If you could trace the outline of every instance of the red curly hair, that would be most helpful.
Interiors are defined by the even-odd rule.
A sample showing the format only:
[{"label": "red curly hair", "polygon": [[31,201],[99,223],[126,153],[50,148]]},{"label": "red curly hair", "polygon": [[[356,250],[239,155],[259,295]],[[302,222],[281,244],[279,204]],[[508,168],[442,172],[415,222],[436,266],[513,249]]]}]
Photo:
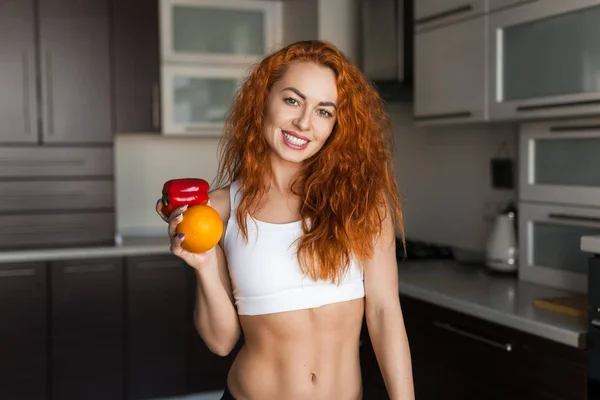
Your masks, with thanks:
[{"label": "red curly hair", "polygon": [[302,198],[301,215],[304,234],[298,240],[297,256],[303,273],[315,280],[323,278],[338,283],[348,269],[351,260],[372,256],[375,242],[381,233],[384,216],[391,211],[394,223],[404,241],[403,217],[399,191],[394,174],[392,153],[393,143],[391,124],[379,95],[358,69],[334,46],[327,42],[315,40],[294,43],[267,56],[252,71],[242,85],[227,116],[224,135],[220,143],[219,169],[215,181],[218,188],[239,178],[242,196],[236,217],[244,238],[248,240],[247,215],[255,213],[262,198],[265,194],[270,176],[269,148],[263,134],[267,96],[274,83],[282,77],[291,62],[311,62],[330,68],[335,74],[338,94],[337,119],[333,132],[319,152],[304,162],[298,177],[292,185],[293,191]]}]

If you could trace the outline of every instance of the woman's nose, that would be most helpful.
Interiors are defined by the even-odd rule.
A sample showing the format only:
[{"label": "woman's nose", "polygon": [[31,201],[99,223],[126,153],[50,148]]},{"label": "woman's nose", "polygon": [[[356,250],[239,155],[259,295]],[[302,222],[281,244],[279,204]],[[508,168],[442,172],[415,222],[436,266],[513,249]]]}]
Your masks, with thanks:
[{"label": "woman's nose", "polygon": [[310,129],[311,119],[311,114],[310,110],[306,109],[305,109],[301,111],[301,113],[294,121],[294,125],[300,130],[301,130],[305,131]]}]

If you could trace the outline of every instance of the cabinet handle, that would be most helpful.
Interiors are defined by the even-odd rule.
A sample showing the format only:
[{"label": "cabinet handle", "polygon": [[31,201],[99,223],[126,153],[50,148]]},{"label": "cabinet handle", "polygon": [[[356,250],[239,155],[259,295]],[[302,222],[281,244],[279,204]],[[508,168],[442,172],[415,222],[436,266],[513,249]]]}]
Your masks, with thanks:
[{"label": "cabinet handle", "polygon": [[24,102],[24,125],[26,134],[31,134],[31,120],[30,97],[30,78],[29,55],[29,49],[23,49],[22,57],[23,65],[23,72]]},{"label": "cabinet handle", "polygon": [[68,266],[64,268],[64,272],[68,274],[77,273],[100,272],[111,271],[115,269],[115,265],[111,264],[103,264],[101,265],[92,265],[72,266]]},{"label": "cabinet handle", "polygon": [[433,14],[414,20],[415,25],[421,25],[426,24],[431,22],[460,14],[467,13],[473,10],[473,6],[470,4],[460,6],[437,13]]},{"label": "cabinet handle", "polygon": [[600,130],[600,125],[581,125],[577,126],[576,125],[572,126],[561,126],[551,127],[550,130],[552,132],[565,132],[572,131],[570,132],[579,131],[593,131]]},{"label": "cabinet handle", "polygon": [[600,223],[600,217],[583,216],[577,215],[566,214],[558,213],[549,213],[548,216],[549,219],[561,220],[572,221],[587,222],[596,223]]},{"label": "cabinet handle", "polygon": [[167,262],[169,263],[161,262],[155,262],[149,261],[147,262],[141,262],[137,263],[137,266],[136,266],[138,270],[147,270],[166,269],[170,269],[181,268],[182,266],[181,264],[174,262]]},{"label": "cabinet handle", "polygon": [[160,129],[160,120],[159,116],[160,112],[159,91],[159,87],[158,83],[154,83],[152,86],[152,127],[155,131]]},{"label": "cabinet handle", "polygon": [[600,328],[600,320],[598,319],[592,319],[591,321],[591,325],[597,328]]},{"label": "cabinet handle", "polygon": [[514,349],[511,343],[502,343],[492,340],[486,338],[461,329],[453,326],[449,324],[435,321],[433,324],[440,329],[448,331],[456,334],[491,346],[497,348],[510,352]]},{"label": "cabinet handle", "polygon": [[423,121],[434,120],[445,119],[464,118],[471,117],[473,112],[467,111],[463,111],[459,112],[450,113],[428,114],[414,116],[415,121]]},{"label": "cabinet handle", "polygon": [[10,277],[21,276],[30,276],[35,275],[35,270],[32,268],[28,268],[24,269],[20,268],[21,269],[0,270],[0,278]]},{"label": "cabinet handle", "polygon": [[53,92],[53,81],[52,58],[52,53],[48,50],[46,53],[46,85],[47,99],[46,97],[47,105],[47,133],[52,135],[54,130],[54,125]]},{"label": "cabinet handle", "polygon": [[595,105],[600,104],[600,100],[581,100],[583,101],[578,101],[558,103],[551,103],[535,105],[531,105],[517,106],[515,111],[523,112],[541,110],[546,109],[559,108],[580,106]]}]

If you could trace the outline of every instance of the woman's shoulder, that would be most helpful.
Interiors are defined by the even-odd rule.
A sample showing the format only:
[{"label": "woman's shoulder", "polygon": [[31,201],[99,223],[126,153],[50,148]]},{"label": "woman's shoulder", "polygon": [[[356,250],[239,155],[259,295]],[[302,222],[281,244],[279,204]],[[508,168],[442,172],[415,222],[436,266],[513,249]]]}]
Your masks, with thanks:
[{"label": "woman's shoulder", "polygon": [[209,196],[211,207],[215,209],[220,216],[224,223],[229,219],[230,213],[230,185],[221,188],[210,191]]}]

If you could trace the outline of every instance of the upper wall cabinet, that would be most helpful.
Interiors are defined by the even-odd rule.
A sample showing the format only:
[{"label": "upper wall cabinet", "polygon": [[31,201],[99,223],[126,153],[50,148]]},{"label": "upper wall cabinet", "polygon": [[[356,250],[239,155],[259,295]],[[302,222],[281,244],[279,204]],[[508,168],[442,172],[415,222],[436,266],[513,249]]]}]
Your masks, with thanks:
[{"label": "upper wall cabinet", "polygon": [[[11,0],[0,3],[0,90],[3,94],[0,101],[0,143],[73,143],[84,144],[112,142],[110,80],[110,67],[108,5],[106,1],[88,0]],[[42,131],[38,129],[38,116],[42,117]],[[39,31],[39,48],[34,39]],[[38,91],[38,81],[41,87]]]},{"label": "upper wall cabinet", "polygon": [[275,44],[280,41],[275,23],[278,4],[273,2],[245,0],[226,1],[218,0],[162,0],[160,12],[161,30],[161,57],[163,62],[174,63],[236,63],[246,65],[254,62],[260,57],[274,48]]},{"label": "upper wall cabinet", "polygon": [[489,102],[491,120],[522,119],[593,115],[600,113],[600,26],[600,2],[596,0],[543,0],[504,10],[490,15],[490,26],[491,86]]},{"label": "upper wall cabinet", "polygon": [[541,1],[539,0],[488,0],[489,2],[489,11],[493,11],[514,6],[521,5],[522,3],[526,3],[536,1]]},{"label": "upper wall cabinet", "polygon": [[467,18],[482,14],[487,11],[488,0],[475,0],[471,1],[459,0],[414,0],[414,22],[417,30],[446,24],[458,21]]},{"label": "upper wall cabinet", "polygon": [[34,0],[9,0],[0,2],[0,91],[4,94],[0,95],[0,143],[36,143],[38,139],[37,114],[36,97],[37,97],[36,82],[35,12]]},{"label": "upper wall cabinet", "polygon": [[40,66],[42,87],[43,123],[43,141],[55,143],[112,143],[112,119],[111,114],[109,29],[108,6],[107,1],[90,0],[39,0],[40,42]]},{"label": "upper wall cabinet", "polygon": [[486,98],[487,86],[485,73],[487,52],[487,16],[481,16],[454,24],[422,32],[418,32],[415,36],[415,120],[420,124],[444,124],[487,120]]}]

